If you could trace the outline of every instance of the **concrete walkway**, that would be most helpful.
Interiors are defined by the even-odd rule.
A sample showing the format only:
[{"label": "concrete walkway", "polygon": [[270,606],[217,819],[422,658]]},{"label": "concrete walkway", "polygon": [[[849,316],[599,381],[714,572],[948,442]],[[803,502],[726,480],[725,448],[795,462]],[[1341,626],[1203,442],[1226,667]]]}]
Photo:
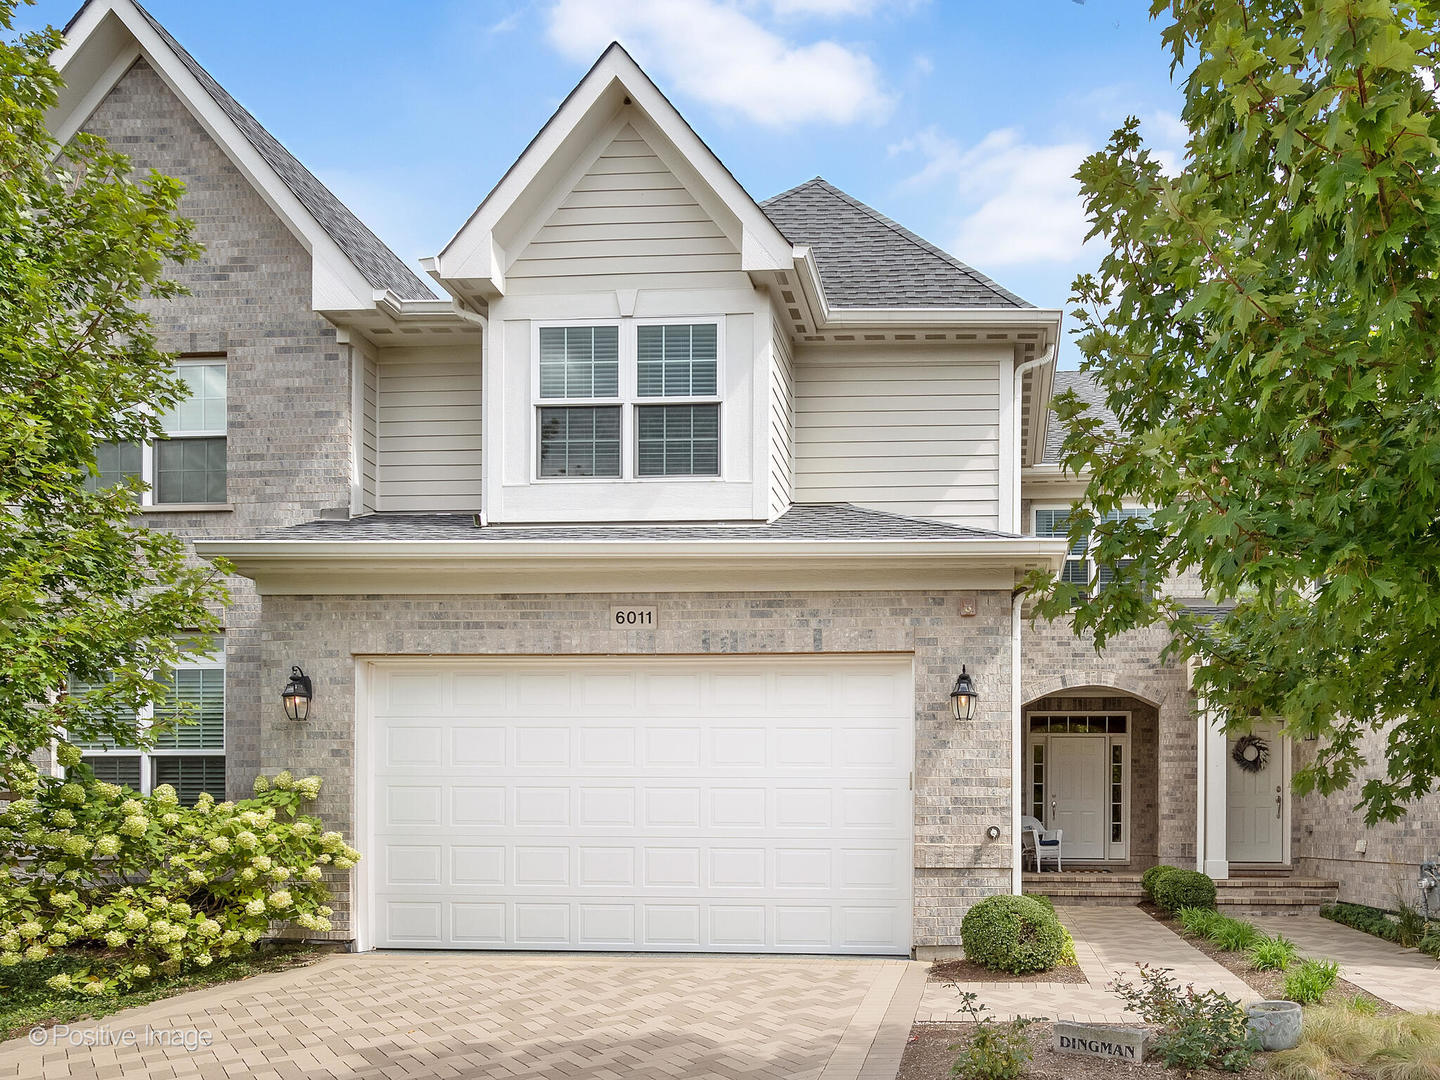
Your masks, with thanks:
[{"label": "concrete walkway", "polygon": [[897,959],[774,957],[663,957],[430,953],[337,955],[307,967],[172,998],[100,1020],[0,1044],[0,1078],[66,1077],[81,1080],[176,1078],[284,1080],[405,1080],[413,1078],[527,1078],[531,1080],[734,1080],[894,1080],[930,965]]},{"label": "concrete walkway", "polygon": [[1399,1008],[1414,1012],[1440,1012],[1440,962],[1413,949],[1407,949],[1311,913],[1296,915],[1262,916],[1249,919],[1268,934],[1278,933],[1295,942],[1305,957],[1335,960],[1341,965],[1341,977]]},{"label": "concrete walkway", "polygon": [[[1193,984],[1199,989],[1217,989],[1245,1003],[1259,997],[1245,982],[1194,948],[1175,933],[1134,906],[1057,906],[1057,914],[1075,939],[1077,959],[1089,985],[1066,983],[965,983],[960,989],[975,992],[995,1017],[1003,1019],[1019,1015],[1097,1022],[1119,1022],[1134,1019],[1106,987],[1120,974],[1135,983],[1138,962],[1172,969],[1172,976],[1183,985]],[[923,1021],[952,1021],[968,1019],[957,1010],[958,992],[934,982],[927,984],[916,1019]]]}]

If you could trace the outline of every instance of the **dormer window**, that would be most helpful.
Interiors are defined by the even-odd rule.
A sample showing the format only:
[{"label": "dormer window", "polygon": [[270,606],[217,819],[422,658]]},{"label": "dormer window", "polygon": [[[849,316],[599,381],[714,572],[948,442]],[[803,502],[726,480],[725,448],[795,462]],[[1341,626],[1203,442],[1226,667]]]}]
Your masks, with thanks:
[{"label": "dormer window", "polygon": [[538,479],[719,477],[720,471],[720,432],[719,359],[721,348],[719,321],[623,321],[614,323],[541,325],[537,328],[535,390]]}]

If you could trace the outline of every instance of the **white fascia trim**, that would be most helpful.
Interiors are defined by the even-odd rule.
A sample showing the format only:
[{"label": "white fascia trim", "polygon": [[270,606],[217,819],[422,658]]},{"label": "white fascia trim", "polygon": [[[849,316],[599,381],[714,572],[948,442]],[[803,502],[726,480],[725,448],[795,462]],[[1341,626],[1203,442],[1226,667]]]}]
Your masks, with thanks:
[{"label": "white fascia trim", "polygon": [[411,541],[389,540],[311,541],[202,539],[192,542],[196,553],[206,558],[222,557],[253,562],[261,560],[353,561],[400,560],[411,562],[433,560],[460,560],[478,564],[541,560],[557,562],[603,558],[618,563],[644,563],[662,559],[702,562],[709,560],[758,559],[807,562],[829,558],[907,558],[968,559],[992,565],[1008,564],[1047,565],[1059,571],[1069,545],[1062,539],[1019,537],[994,539],[829,541],[789,540],[683,541],[585,540],[561,541]]},{"label": "white fascia trim", "polygon": [[421,263],[437,279],[492,277],[503,286],[497,275],[504,264],[504,253],[496,248],[493,231],[575,129],[584,121],[612,84],[619,83],[636,107],[640,108],[742,223],[742,270],[752,271],[792,269],[792,246],[633,59],[619,45],[611,44],[463,226],[434,258]]},{"label": "white fascia trim", "polygon": [[[168,86],[312,257],[312,306],[315,311],[361,309],[370,306],[374,289],[284,182],[192,75],[129,0],[93,0],[51,61],[62,75],[106,16],[113,14],[130,34],[140,51]],[[91,114],[73,115],[55,119],[56,130],[77,130]],[[131,65],[120,67],[118,58],[106,70],[107,79],[113,73],[117,81]],[[96,96],[93,91],[84,97],[81,107]]]}]

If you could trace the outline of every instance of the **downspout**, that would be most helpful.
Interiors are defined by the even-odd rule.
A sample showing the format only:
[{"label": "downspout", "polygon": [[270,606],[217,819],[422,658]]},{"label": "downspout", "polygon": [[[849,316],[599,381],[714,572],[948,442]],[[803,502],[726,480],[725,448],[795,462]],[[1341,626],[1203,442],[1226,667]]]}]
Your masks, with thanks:
[{"label": "downspout", "polygon": [[[489,368],[492,353],[489,321],[487,316],[465,309],[457,303],[453,308],[455,316],[482,328],[483,334],[482,363],[482,373]],[[488,486],[482,482],[480,513],[476,515],[478,525],[484,528],[488,523],[487,505],[488,501]],[[486,404],[482,394],[482,415]],[[482,437],[489,424],[482,425]],[[482,455],[482,475],[485,459]]]},{"label": "downspout", "polygon": [[[1012,763],[1011,837],[1012,853],[1012,892],[1018,896],[1023,891],[1023,870],[1021,858],[1021,823],[1025,773],[1022,696],[1022,602],[1025,590],[1016,588],[1012,593],[1011,632],[1012,671],[1011,675],[1012,715],[1011,747]],[[1055,361],[1058,344],[1052,343],[1041,355],[1015,367],[1011,405],[1013,412],[1011,459],[1015,464],[1011,481],[1014,485],[1009,532],[1021,533],[1021,479],[1023,464],[1021,460],[1022,435],[1020,406],[1023,380],[1025,373]]]},{"label": "downspout", "polygon": [[1012,669],[1011,687],[1012,701],[1012,797],[1011,820],[1012,872],[1012,893],[1019,896],[1023,890],[1023,879],[1021,831],[1022,803],[1025,790],[1025,774],[1022,695],[1021,630],[1023,598],[1026,590],[1018,588],[1012,590],[1011,631]]}]

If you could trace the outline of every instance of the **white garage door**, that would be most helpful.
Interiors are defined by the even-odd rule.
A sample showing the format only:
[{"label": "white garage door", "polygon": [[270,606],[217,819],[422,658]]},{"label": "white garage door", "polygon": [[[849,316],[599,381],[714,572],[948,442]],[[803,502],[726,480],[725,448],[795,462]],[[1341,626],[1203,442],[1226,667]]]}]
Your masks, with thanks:
[{"label": "white garage door", "polygon": [[370,853],[372,943],[380,947],[907,953],[910,947],[912,676],[908,658],[732,658],[480,660],[428,663],[375,661],[369,671]]}]

